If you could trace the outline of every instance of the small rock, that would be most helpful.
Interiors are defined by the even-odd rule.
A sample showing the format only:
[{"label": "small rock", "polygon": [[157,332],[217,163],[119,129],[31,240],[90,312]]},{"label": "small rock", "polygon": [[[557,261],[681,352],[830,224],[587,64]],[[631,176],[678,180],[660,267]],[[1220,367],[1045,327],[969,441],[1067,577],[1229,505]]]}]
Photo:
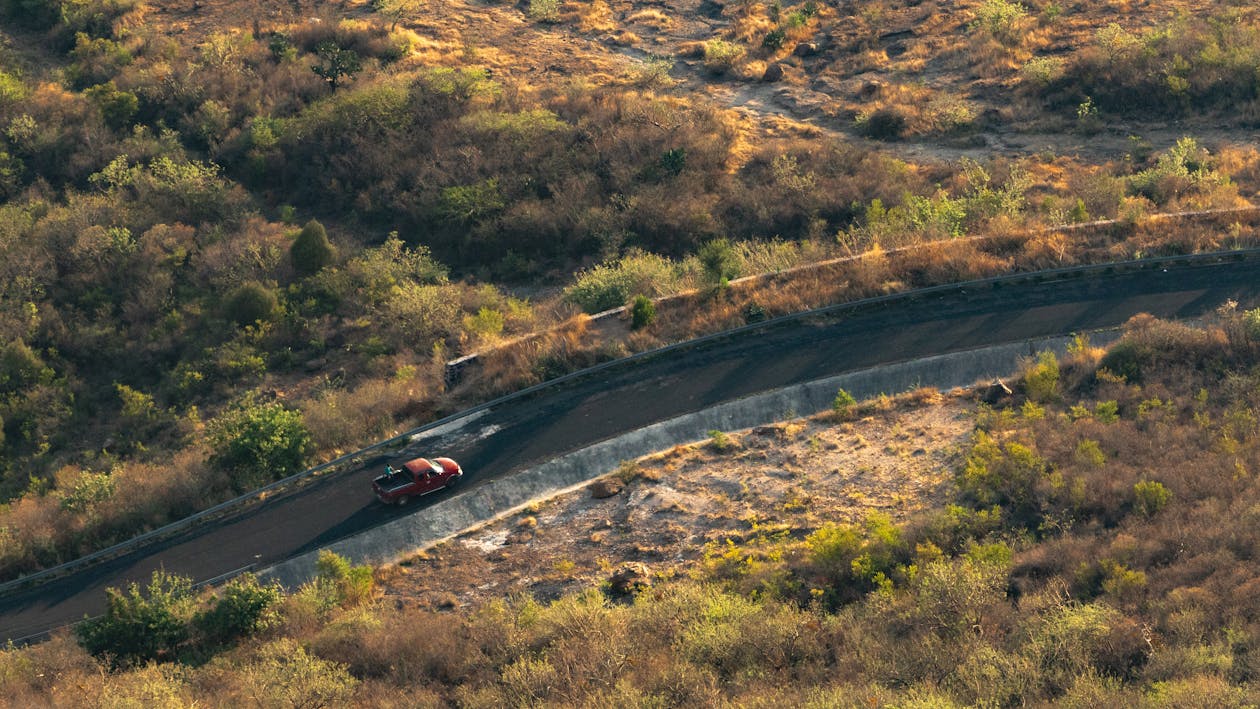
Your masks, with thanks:
[{"label": "small rock", "polygon": [[307,361],[303,366],[309,372],[315,372],[324,369],[327,365],[329,361],[325,358],[318,358]]},{"label": "small rock", "polygon": [[592,497],[598,499],[608,498],[617,495],[624,489],[624,485],[617,478],[602,478],[592,483],[589,487]]},{"label": "small rock", "polygon": [[725,7],[725,3],[712,0],[702,0],[698,8],[699,13],[703,16],[713,19],[717,19],[722,17]]},{"label": "small rock", "polygon": [[640,562],[627,562],[610,576],[608,590],[609,595],[614,598],[632,596],[652,586],[648,568]]},{"label": "small rock", "polygon": [[895,58],[905,54],[909,50],[904,42],[894,42],[885,48],[885,55],[890,58]]},{"label": "small rock", "polygon": [[874,99],[879,97],[883,90],[883,83],[876,81],[872,81],[863,85],[858,92],[858,98],[865,101]]},{"label": "small rock", "polygon": [[783,66],[776,62],[767,66],[761,80],[764,82],[775,82],[779,81],[783,78],[784,72]]},{"label": "small rock", "polygon": [[812,56],[818,52],[818,45],[812,42],[802,42],[797,44],[793,51],[793,55],[799,57],[805,57]]},{"label": "small rock", "polygon": [[783,428],[775,426],[760,426],[753,429],[751,433],[755,436],[774,439],[780,441],[785,441],[787,438],[786,432]]},{"label": "small rock", "polygon": [[1012,391],[999,377],[984,388],[981,399],[987,404],[994,405],[1004,402],[1014,395]]}]

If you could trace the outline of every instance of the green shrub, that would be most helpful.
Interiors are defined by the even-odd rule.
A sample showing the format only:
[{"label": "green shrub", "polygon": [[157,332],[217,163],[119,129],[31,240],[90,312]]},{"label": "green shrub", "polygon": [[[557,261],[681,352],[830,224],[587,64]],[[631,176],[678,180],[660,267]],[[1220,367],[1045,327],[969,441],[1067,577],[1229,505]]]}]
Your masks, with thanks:
[{"label": "green shrub", "polygon": [[1171,500],[1173,494],[1161,482],[1143,480],[1134,484],[1133,490],[1134,496],[1134,508],[1142,515],[1148,517],[1153,516],[1166,507]]},{"label": "green shrub", "polygon": [[852,410],[857,403],[856,399],[846,390],[842,388],[838,390],[832,404],[832,410],[838,416],[847,416]]},{"label": "green shrub", "polygon": [[1048,464],[1029,447],[1015,441],[1000,443],[984,431],[978,431],[957,481],[960,492],[978,508],[999,506],[1008,513],[1014,523],[1035,529],[1040,520],[1041,510],[1036,488],[1049,469]]},{"label": "green shrub", "polygon": [[507,204],[499,189],[497,178],[490,178],[473,184],[447,187],[442,190],[441,195],[440,211],[443,217],[452,222],[471,224],[486,218],[504,209]]},{"label": "green shrub", "polygon": [[236,488],[241,491],[253,489],[303,470],[312,449],[311,439],[300,412],[288,409],[278,402],[261,403],[250,396],[213,420],[210,425],[210,440],[213,450],[212,463],[230,473]]},{"label": "green shrub", "polygon": [[1099,368],[1122,378],[1129,383],[1140,383],[1142,379],[1143,369],[1149,365],[1154,355],[1150,348],[1133,341],[1123,339],[1111,346],[1100,361]]},{"label": "green shrub", "polygon": [[596,313],[623,305],[636,293],[651,297],[669,293],[678,287],[679,280],[675,273],[675,264],[670,259],[650,253],[632,251],[621,258],[601,264],[578,274],[574,283],[564,290],[565,299],[577,305],[586,313]]},{"label": "green shrub", "polygon": [[88,510],[98,503],[107,500],[114,495],[116,487],[112,476],[108,473],[90,473],[84,472],[70,489],[61,493],[60,507],[64,510],[75,512],[83,512]]},{"label": "green shrub", "polygon": [[1062,77],[1065,71],[1063,58],[1050,56],[1036,57],[1028,61],[1021,69],[1021,75],[1024,81],[1031,83],[1040,88],[1044,88]]},{"label": "green shrub", "polygon": [[253,281],[243,284],[235,289],[228,297],[225,304],[225,317],[240,326],[244,326],[272,320],[278,312],[279,304],[276,295],[272,290],[257,282]]},{"label": "green shrub", "polygon": [[559,19],[559,8],[560,4],[559,0],[529,0],[528,9],[527,13],[530,19],[536,22],[547,23],[556,23]]},{"label": "green shrub", "polygon": [[133,582],[125,594],[114,588],[107,589],[107,609],[103,616],[82,622],[75,631],[81,645],[93,655],[107,657],[114,665],[133,665],[155,660],[170,659],[179,646],[188,639],[188,621],[192,613],[193,603],[190,579],[155,570],[149,584],[143,591]]},{"label": "green shrub", "polygon": [[737,252],[727,239],[714,239],[703,244],[696,255],[704,271],[706,281],[712,284],[722,283],[738,276],[741,269],[741,260]]},{"label": "green shrub", "polygon": [[1253,341],[1260,342],[1260,308],[1243,311],[1242,317],[1242,321],[1247,338]]},{"label": "green shrub", "polygon": [[1025,372],[1024,383],[1027,396],[1036,402],[1043,403],[1055,400],[1058,396],[1058,384],[1060,376],[1059,364],[1056,355],[1050,351],[1046,351],[1039,354],[1035,363]]},{"label": "green shrub", "polygon": [[726,452],[733,449],[736,445],[727,434],[720,430],[715,429],[708,431],[709,441],[709,446],[714,450],[720,452]]},{"label": "green shrub", "polygon": [[495,308],[481,307],[475,315],[466,315],[463,319],[463,326],[466,331],[483,337],[494,337],[501,334],[505,326],[504,314]]},{"label": "green shrub", "polygon": [[335,261],[337,253],[328,240],[326,231],[321,223],[315,220],[310,220],[302,229],[290,247],[290,257],[296,271],[304,276],[308,276],[318,272]]},{"label": "green shrub", "polygon": [[656,314],[656,308],[652,300],[645,296],[640,294],[634,298],[631,308],[631,328],[636,330],[648,326],[655,320]]},{"label": "green shrub", "polygon": [[139,99],[134,93],[118,90],[112,81],[89,88],[85,91],[85,95],[97,105],[106,124],[115,129],[122,129],[128,126],[139,109]]},{"label": "green shrub", "polygon": [[786,40],[786,32],[781,28],[777,28],[768,32],[764,37],[762,42],[762,46],[767,49],[773,51],[779,50],[784,44]]},{"label": "green shrub", "polygon": [[49,382],[54,375],[53,370],[45,365],[42,359],[23,341],[19,339],[0,347],[0,392],[15,392],[42,382]]},{"label": "green shrub", "polygon": [[194,624],[209,643],[216,644],[225,644],[251,635],[274,625],[280,619],[276,608],[282,598],[282,592],[278,584],[260,585],[255,574],[249,573],[229,582],[210,608],[197,614],[194,619]]},{"label": "green shrub", "polygon": [[1027,11],[1023,5],[1005,0],[984,0],[976,11],[976,18],[972,25],[972,28],[986,33],[1003,45],[1011,46],[1019,44],[1022,38],[1020,25],[1027,16]]},{"label": "green shrub", "polygon": [[731,70],[744,55],[744,49],[739,45],[720,39],[705,41],[703,63],[706,69],[715,74],[723,74]]},{"label": "green shrub", "polygon": [[327,584],[339,606],[346,607],[356,606],[371,600],[376,588],[372,568],[366,565],[352,566],[347,559],[329,550],[320,550],[317,560],[317,582]]},{"label": "green shrub", "polygon": [[1076,460],[1079,464],[1089,468],[1100,469],[1105,465],[1106,457],[1098,442],[1091,439],[1084,439],[1079,441],[1074,454]]},{"label": "green shrub", "polygon": [[354,705],[354,689],[359,683],[348,671],[345,665],[323,659],[310,653],[295,640],[286,638],[269,643],[258,650],[255,659],[239,670],[240,690],[248,700],[246,704],[265,707],[342,707]]}]

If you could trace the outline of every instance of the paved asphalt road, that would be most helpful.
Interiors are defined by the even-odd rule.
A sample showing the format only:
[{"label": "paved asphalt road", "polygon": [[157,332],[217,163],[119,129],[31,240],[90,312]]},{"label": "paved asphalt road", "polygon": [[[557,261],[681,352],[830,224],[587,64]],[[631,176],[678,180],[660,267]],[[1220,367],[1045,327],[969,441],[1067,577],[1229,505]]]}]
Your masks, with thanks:
[{"label": "paved asphalt road", "polygon": [[[1013,286],[969,288],[776,324],[664,355],[609,368],[489,409],[459,431],[423,441],[423,451],[455,457],[469,473],[463,486],[473,486],[636,428],[752,394],[876,365],[1030,338],[1113,326],[1142,311],[1166,317],[1190,317],[1209,311],[1230,297],[1244,304],[1260,303],[1260,264],[1250,261],[1207,266],[1177,266]],[[372,500],[370,481],[385,461],[379,458],[371,467],[330,475],[291,493],[255,506],[236,517],[199,528],[35,588],[17,591],[0,599],[0,641],[34,634],[104,610],[104,588],[146,578],[160,567],[201,581],[250,564],[265,566],[391,520],[399,514],[423,514],[425,505],[452,493],[437,492],[403,511],[386,508]]]}]

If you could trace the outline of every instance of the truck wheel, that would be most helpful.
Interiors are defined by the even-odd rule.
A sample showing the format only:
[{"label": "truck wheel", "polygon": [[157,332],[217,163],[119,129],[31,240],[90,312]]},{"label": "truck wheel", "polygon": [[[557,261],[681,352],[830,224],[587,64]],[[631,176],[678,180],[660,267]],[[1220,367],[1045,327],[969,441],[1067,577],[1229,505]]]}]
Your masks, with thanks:
[{"label": "truck wheel", "polygon": [[395,500],[395,505],[399,507],[403,507],[407,505],[410,498],[406,495],[402,495]]}]

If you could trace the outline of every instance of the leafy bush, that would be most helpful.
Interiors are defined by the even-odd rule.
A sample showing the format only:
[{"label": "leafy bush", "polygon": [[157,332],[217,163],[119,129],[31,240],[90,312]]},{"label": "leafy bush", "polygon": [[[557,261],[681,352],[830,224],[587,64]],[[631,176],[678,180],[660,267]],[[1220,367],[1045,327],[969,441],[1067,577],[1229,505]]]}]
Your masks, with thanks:
[{"label": "leafy bush", "polygon": [[530,19],[537,22],[548,23],[553,23],[558,21],[559,17],[559,0],[529,0],[528,10],[527,13]]},{"label": "leafy bush", "polygon": [[1022,4],[1005,0],[984,0],[976,11],[976,19],[971,27],[987,34],[1003,45],[1012,46],[1018,44],[1022,39],[1021,25],[1027,16],[1027,11]]},{"label": "leafy bush", "polygon": [[1254,18],[1239,18],[1224,11],[1218,14],[1182,14],[1167,22],[1140,32],[1129,31],[1114,23],[1097,31],[1092,45],[1082,50],[1069,65],[1063,78],[1045,89],[1053,97],[1092,96],[1102,110],[1136,114],[1155,110],[1175,115],[1191,111],[1203,111],[1213,107],[1245,105],[1256,98],[1256,83],[1253,68],[1260,59],[1260,30]]},{"label": "leafy bush", "polygon": [[957,479],[957,483],[965,498],[981,509],[998,505],[1007,513],[1014,524],[1036,528],[1039,523],[1042,509],[1038,495],[1038,487],[1048,470],[1048,464],[1031,448],[1015,441],[1000,443],[983,431],[978,431],[971,450]]},{"label": "leafy bush", "polygon": [[311,440],[300,413],[286,408],[278,402],[263,403],[250,396],[212,420],[210,427],[210,439],[213,450],[212,461],[216,466],[229,472],[236,488],[241,491],[253,489],[303,470],[311,452]]},{"label": "leafy bush", "polygon": [[320,550],[317,561],[317,583],[325,585],[329,590],[338,605],[345,607],[355,606],[370,601],[375,591],[375,581],[372,568],[366,565],[352,566],[347,559],[329,550]]},{"label": "leafy bush", "polygon": [[643,252],[632,252],[619,259],[601,264],[578,274],[574,283],[563,291],[565,299],[577,305],[585,312],[594,313],[624,305],[636,292],[651,297],[668,293],[676,287],[678,282],[673,261],[665,257]]},{"label": "leafy bush", "polygon": [[186,578],[155,570],[148,586],[143,591],[133,582],[125,594],[113,588],[107,589],[107,609],[103,616],[85,621],[76,627],[75,631],[82,646],[93,655],[104,656],[117,665],[138,664],[154,660],[168,659],[188,637],[188,621],[192,611],[191,581]]},{"label": "leafy bush", "polygon": [[1205,189],[1229,180],[1214,170],[1211,155],[1192,138],[1184,136],[1172,147],[1158,157],[1155,165],[1132,176],[1129,181],[1130,189],[1133,193],[1147,198],[1158,205],[1163,205],[1188,192]]},{"label": "leafy bush", "polygon": [[224,644],[253,635],[274,625],[280,620],[276,609],[282,597],[282,589],[275,583],[265,586],[261,585],[254,574],[248,573],[229,582],[211,607],[196,614],[192,622],[210,644]]},{"label": "leafy bush", "polygon": [[723,431],[717,429],[713,429],[707,432],[709,437],[708,445],[714,450],[718,452],[727,452],[733,450],[737,444]]},{"label": "leafy bush", "polygon": [[1162,483],[1155,481],[1142,480],[1134,484],[1133,489],[1135,509],[1144,516],[1149,517],[1153,516],[1165,508],[1172,498],[1172,493]]},{"label": "leafy bush", "polygon": [[290,248],[290,257],[295,268],[301,275],[311,275],[332,264],[336,258],[336,252],[334,248],[329,242],[326,231],[321,223],[312,219],[302,229]]},{"label": "leafy bush", "polygon": [[723,74],[731,70],[744,55],[744,49],[739,45],[720,39],[714,39],[705,42],[703,50],[703,62],[706,69],[715,74]]},{"label": "leafy bush", "polygon": [[1038,355],[1036,362],[1030,366],[1024,375],[1024,383],[1027,396],[1035,402],[1044,403],[1058,398],[1058,387],[1060,375],[1059,363],[1055,354],[1050,351],[1044,351]]},{"label": "leafy bush", "polygon": [[656,309],[652,300],[641,294],[635,296],[631,306],[631,328],[637,330],[649,325],[655,320],[656,314]]},{"label": "leafy bush", "polygon": [[237,689],[241,703],[280,707],[322,707],[349,706],[353,704],[354,689],[359,683],[347,670],[346,666],[312,655],[300,644],[292,639],[284,638],[264,645],[257,652],[253,660],[242,667],[239,676],[241,686]]},{"label": "leafy bush", "polygon": [[224,305],[225,317],[240,326],[252,325],[256,323],[269,321],[274,318],[279,308],[278,299],[272,290],[257,282],[248,282],[236,288],[228,297]]}]

